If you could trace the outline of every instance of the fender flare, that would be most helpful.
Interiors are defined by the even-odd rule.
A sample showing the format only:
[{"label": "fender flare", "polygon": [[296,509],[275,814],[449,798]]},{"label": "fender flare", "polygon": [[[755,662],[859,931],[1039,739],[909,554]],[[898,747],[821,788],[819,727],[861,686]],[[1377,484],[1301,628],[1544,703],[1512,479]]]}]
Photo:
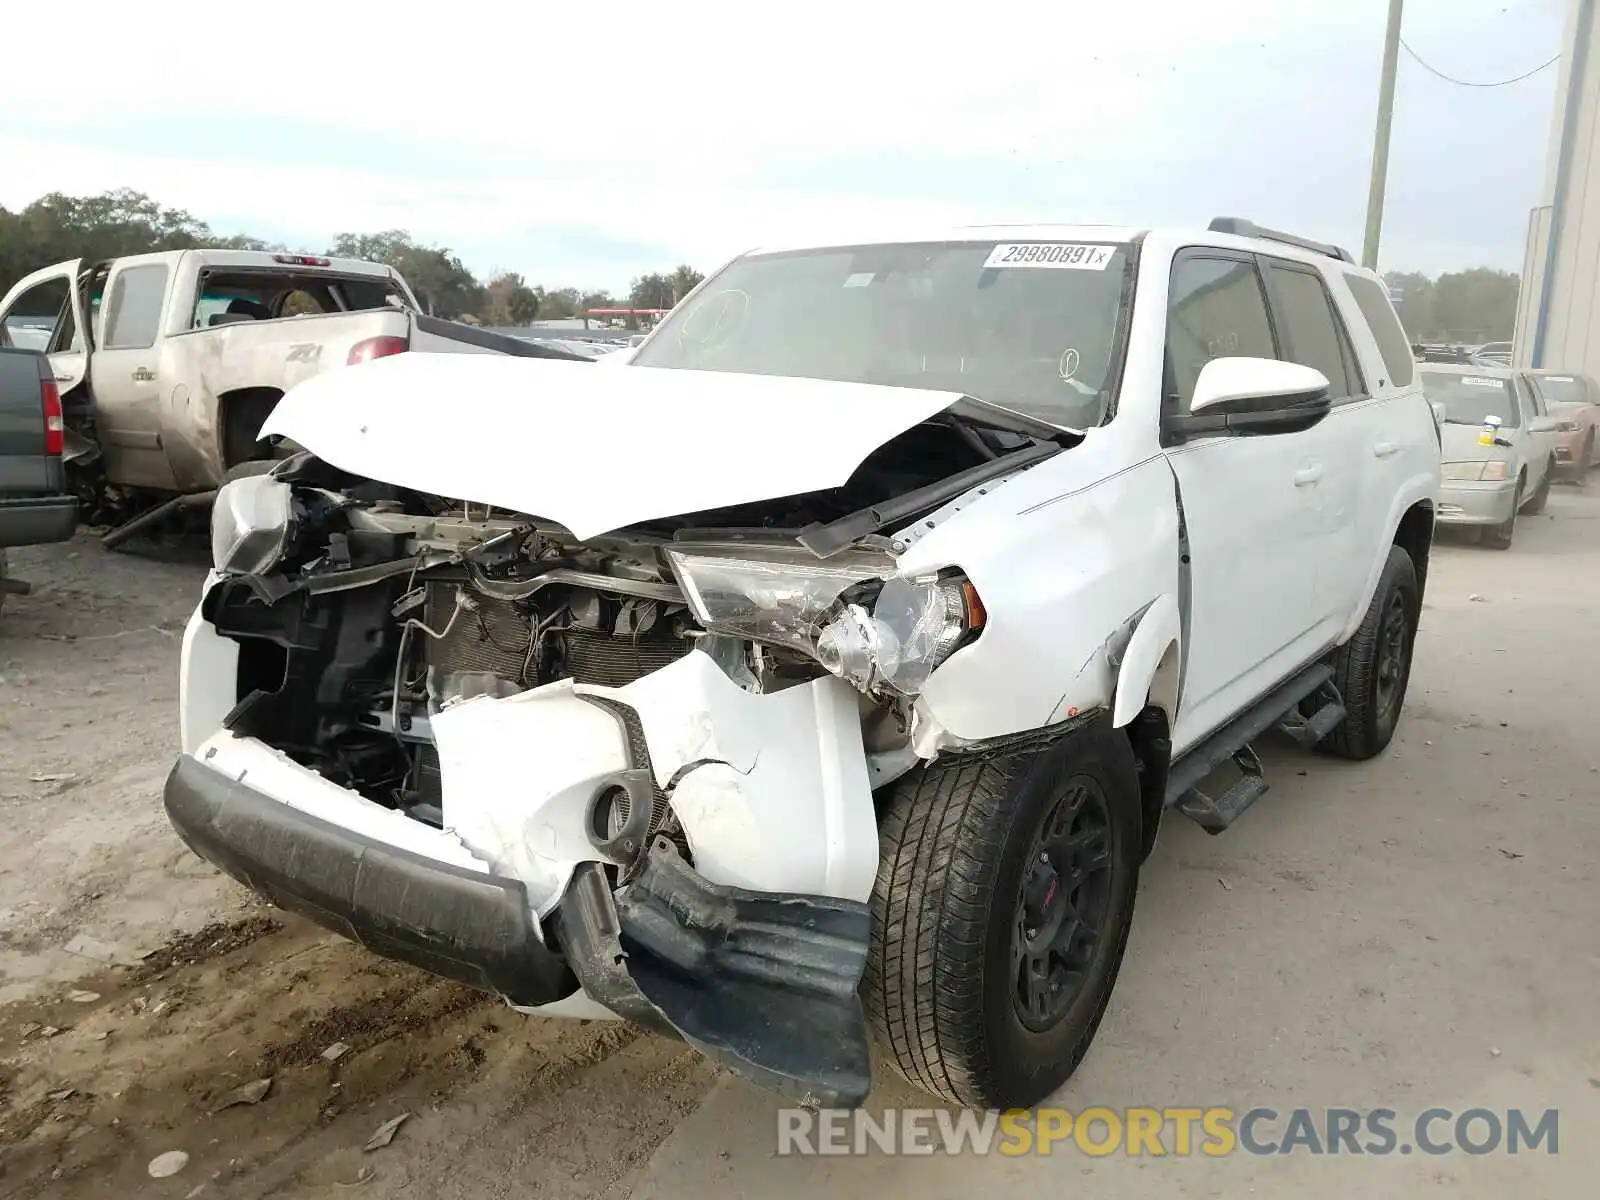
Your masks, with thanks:
[{"label": "fender flare", "polygon": [[[1134,630],[1124,651],[1118,672],[1114,698],[1112,723],[1117,729],[1126,726],[1146,708],[1153,683],[1169,649],[1181,647],[1181,619],[1177,601],[1171,594],[1163,593],[1148,606]],[[1176,688],[1167,703],[1169,719],[1175,719]]]}]

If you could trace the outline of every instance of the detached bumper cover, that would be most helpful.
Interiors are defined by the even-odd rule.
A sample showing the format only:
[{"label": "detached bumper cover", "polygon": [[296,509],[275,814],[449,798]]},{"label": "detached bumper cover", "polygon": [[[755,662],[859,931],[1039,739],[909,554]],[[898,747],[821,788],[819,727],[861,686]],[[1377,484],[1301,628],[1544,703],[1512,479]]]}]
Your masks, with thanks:
[{"label": "detached bumper cover", "polygon": [[865,1100],[871,1081],[869,1041],[858,991],[870,942],[870,910],[861,902],[821,896],[758,892],[709,883],[659,839],[636,878],[616,894],[597,863],[580,864],[554,913],[549,929],[562,954],[541,941],[522,881],[461,868],[378,841],[289,806],[186,755],[178,760],[165,785],[165,807],[174,827],[195,852],[286,910],[300,914],[380,954],[501,995],[513,1004],[532,1008],[564,998],[579,988],[618,1015],[683,1039],[720,1065],[805,1104],[853,1107]]},{"label": "detached bumper cover", "polygon": [[380,954],[447,978],[497,993],[518,1005],[549,1004],[574,992],[578,986],[562,959],[544,945],[533,922],[524,887],[519,881],[472,872],[367,838],[282,803],[185,755],[171,771],[165,789],[165,807],[173,826],[195,852],[280,907],[299,914]]}]

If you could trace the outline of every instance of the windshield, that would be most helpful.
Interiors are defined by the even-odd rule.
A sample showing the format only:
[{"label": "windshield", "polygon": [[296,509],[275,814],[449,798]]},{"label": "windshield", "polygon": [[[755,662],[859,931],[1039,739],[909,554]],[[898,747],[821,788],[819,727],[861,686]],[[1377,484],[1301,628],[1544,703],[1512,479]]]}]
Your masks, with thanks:
[{"label": "windshield", "polygon": [[1549,404],[1581,404],[1587,402],[1588,397],[1582,380],[1572,376],[1534,376],[1536,386],[1543,397]]},{"label": "windshield", "polygon": [[1110,408],[1120,359],[1120,329],[1132,259],[1130,246],[1068,243],[1017,244],[986,242],[854,246],[746,256],[731,264],[672,312],[635,357],[632,365],[784,375],[952,391],[1013,409],[1059,426],[1080,429],[1101,424]]},{"label": "windshield", "polygon": [[1444,406],[1446,423],[1476,425],[1482,424],[1487,416],[1498,416],[1504,428],[1516,427],[1519,423],[1517,407],[1510,379],[1493,377],[1422,372],[1422,380],[1426,397],[1430,403]]}]

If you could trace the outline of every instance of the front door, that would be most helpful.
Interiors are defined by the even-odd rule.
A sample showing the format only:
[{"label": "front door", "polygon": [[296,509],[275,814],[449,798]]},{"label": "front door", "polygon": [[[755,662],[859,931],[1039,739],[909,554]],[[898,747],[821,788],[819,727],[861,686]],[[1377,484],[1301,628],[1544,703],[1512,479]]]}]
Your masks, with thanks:
[{"label": "front door", "polygon": [[64,399],[85,380],[88,369],[88,345],[83,333],[85,326],[83,308],[76,284],[81,263],[76,260],[35,272],[21,279],[0,302],[0,344],[44,351],[50,359],[57,386]]},{"label": "front door", "polygon": [[[1261,436],[1213,435],[1168,448],[1166,457],[1176,477],[1187,538],[1190,619],[1173,749],[1177,754],[1223,723],[1319,651],[1326,632],[1318,618],[1318,563],[1331,547],[1333,524],[1328,498],[1340,465],[1323,423],[1301,432]],[[1280,357],[1258,265],[1253,256],[1208,248],[1184,251],[1174,261],[1169,297],[1166,405],[1173,412],[1186,412],[1201,368],[1216,356]]]}]

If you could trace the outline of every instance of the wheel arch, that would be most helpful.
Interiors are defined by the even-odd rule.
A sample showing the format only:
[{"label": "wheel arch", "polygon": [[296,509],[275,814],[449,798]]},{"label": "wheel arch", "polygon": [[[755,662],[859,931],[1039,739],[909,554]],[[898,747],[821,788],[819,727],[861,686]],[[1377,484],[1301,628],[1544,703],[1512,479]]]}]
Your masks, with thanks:
[{"label": "wheel arch", "polygon": [[1437,476],[1433,482],[1418,481],[1416,485],[1401,492],[1393,502],[1385,527],[1389,533],[1374,550],[1365,583],[1338,639],[1340,646],[1348,641],[1361,625],[1376,589],[1391,548],[1398,545],[1408,553],[1418,577],[1419,602],[1424,590],[1436,519],[1435,492]]},{"label": "wheel arch", "polygon": [[249,451],[258,439],[260,429],[284,393],[279,387],[252,386],[232,389],[217,396],[217,430],[218,450],[224,471],[244,461],[249,461]]}]

